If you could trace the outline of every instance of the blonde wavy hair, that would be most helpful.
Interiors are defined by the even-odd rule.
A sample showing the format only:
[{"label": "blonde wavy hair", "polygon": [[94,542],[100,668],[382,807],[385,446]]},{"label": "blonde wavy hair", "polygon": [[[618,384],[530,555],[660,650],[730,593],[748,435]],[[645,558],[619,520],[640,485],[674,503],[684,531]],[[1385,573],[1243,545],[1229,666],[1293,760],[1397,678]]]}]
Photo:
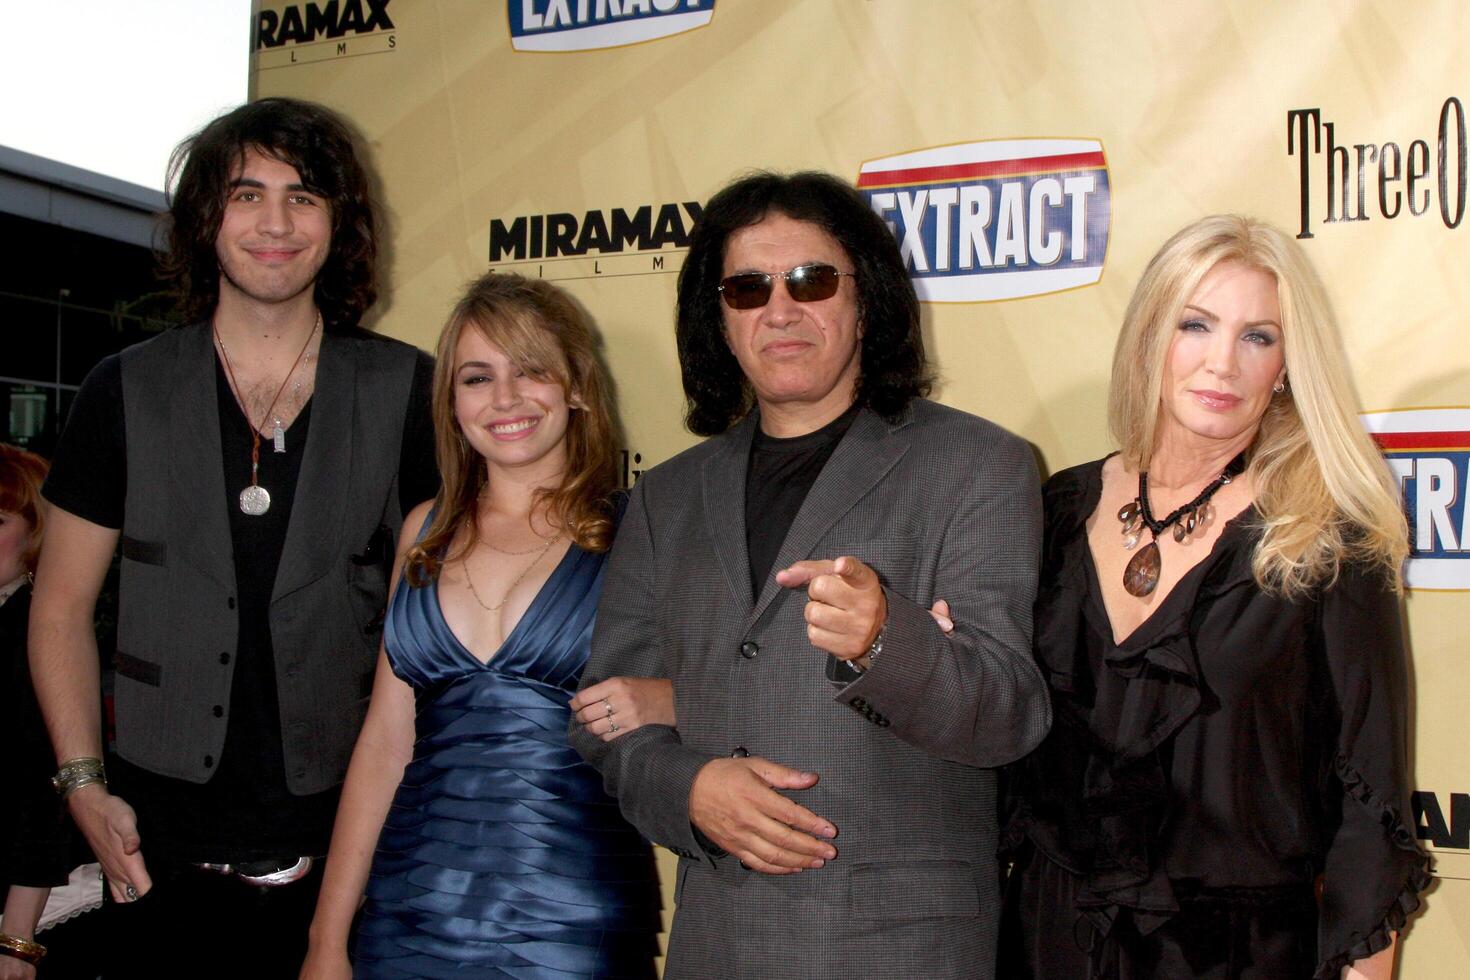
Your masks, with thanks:
[{"label": "blonde wavy hair", "polygon": [[566,434],[567,466],[559,487],[538,490],[538,503],[555,523],[566,525],[576,545],[595,553],[609,549],[613,534],[613,494],[617,488],[616,438],[610,381],[597,355],[591,321],[563,290],[549,283],[512,274],[489,273],[470,283],[449,317],[439,339],[432,394],[437,462],[442,480],[433,518],[420,541],[406,553],[405,575],[416,588],[436,579],[443,564],[469,552],[478,541],[478,500],[488,481],[487,465],[465,438],[455,416],[455,354],[462,332],[471,328],[504,352],[526,373],[540,380],[554,380],[578,407],[570,413]]},{"label": "blonde wavy hair", "polygon": [[1183,310],[1205,275],[1221,261],[1234,261],[1270,274],[1277,284],[1288,389],[1272,398],[1248,455],[1261,534],[1253,559],[1254,577],[1263,589],[1295,599],[1334,582],[1345,560],[1379,567],[1398,589],[1408,548],[1407,526],[1390,470],[1358,419],[1359,404],[1336,323],[1324,287],[1299,245],[1279,228],[1239,215],[1215,215],[1198,220],[1172,236],[1150,261],[1129,302],[1114,354],[1108,410],[1110,428],[1128,467],[1145,471],[1158,444],[1165,359]]}]

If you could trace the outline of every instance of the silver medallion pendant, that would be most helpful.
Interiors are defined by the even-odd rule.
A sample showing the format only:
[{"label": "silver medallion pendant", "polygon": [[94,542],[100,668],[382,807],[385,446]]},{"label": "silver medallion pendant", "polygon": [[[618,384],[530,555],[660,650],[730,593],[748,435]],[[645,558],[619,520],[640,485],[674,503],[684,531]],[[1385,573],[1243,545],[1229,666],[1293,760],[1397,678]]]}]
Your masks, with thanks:
[{"label": "silver medallion pendant", "polygon": [[251,516],[258,516],[267,512],[270,506],[271,500],[269,492],[263,487],[258,485],[252,485],[243,489],[240,494],[239,501],[241,512]]}]

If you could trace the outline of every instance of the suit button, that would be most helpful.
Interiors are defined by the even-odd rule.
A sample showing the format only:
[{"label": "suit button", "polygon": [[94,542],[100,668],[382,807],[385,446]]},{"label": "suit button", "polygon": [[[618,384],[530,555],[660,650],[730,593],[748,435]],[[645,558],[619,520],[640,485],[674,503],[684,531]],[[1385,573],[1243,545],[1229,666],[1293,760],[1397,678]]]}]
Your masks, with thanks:
[{"label": "suit button", "polygon": [[219,656],[219,663],[222,665],[229,665],[232,656],[227,652],[222,652]]},{"label": "suit button", "polygon": [[749,752],[744,746],[737,746],[731,753],[731,758],[745,758],[749,757]]},{"label": "suit button", "polygon": [[236,607],[237,603],[235,597],[229,597],[227,601],[227,607],[233,611]]},{"label": "suit button", "polygon": [[747,640],[741,644],[740,649],[741,656],[746,659],[754,659],[758,656],[759,650],[759,646],[755,641]]},{"label": "suit button", "polygon": [[211,755],[204,755],[203,762],[205,768],[212,768],[214,764],[214,757]]},{"label": "suit button", "polygon": [[224,711],[223,706],[218,704],[213,706],[212,711],[214,717],[219,718],[223,717]]}]

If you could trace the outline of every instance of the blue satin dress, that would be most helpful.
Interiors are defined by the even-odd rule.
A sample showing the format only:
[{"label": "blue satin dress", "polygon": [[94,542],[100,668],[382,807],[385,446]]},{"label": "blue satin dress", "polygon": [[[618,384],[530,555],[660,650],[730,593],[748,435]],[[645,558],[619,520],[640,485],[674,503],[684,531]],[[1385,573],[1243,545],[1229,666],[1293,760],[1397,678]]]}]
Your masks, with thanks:
[{"label": "blue satin dress", "polygon": [[414,688],[417,697],[416,746],[382,830],[368,883],[355,952],[355,976],[377,978],[483,978],[652,977],[659,925],[659,892],[650,849],[602,789],[600,776],[567,745],[570,700],[587,656],[606,558],[572,546],[489,664],[482,663],[459,642],[443,618],[436,583],[418,589],[401,582],[390,602],[383,635],[393,672]]}]

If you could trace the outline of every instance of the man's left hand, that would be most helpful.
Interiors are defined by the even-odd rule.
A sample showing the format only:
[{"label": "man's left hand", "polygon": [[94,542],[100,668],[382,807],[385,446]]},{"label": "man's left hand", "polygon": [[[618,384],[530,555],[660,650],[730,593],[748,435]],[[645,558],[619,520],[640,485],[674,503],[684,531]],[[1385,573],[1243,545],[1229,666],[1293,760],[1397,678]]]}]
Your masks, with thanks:
[{"label": "man's left hand", "polygon": [[806,588],[808,599],[804,614],[809,640],[814,646],[846,661],[865,656],[882,628],[887,614],[886,598],[877,575],[869,566],[850,555],[830,560],[802,560],[777,573],[776,582],[784,588]]}]

